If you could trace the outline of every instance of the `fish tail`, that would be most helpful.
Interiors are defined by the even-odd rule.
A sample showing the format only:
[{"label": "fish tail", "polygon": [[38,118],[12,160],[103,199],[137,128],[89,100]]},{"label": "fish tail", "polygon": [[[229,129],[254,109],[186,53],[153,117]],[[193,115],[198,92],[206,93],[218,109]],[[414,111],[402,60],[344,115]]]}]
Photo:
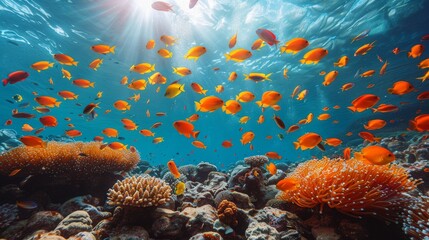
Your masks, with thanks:
[{"label": "fish tail", "polygon": [[132,65],[129,70],[132,71],[135,67],[135,65]]},{"label": "fish tail", "polygon": [[301,145],[297,142],[293,142],[294,148],[297,150],[300,146]]},{"label": "fish tail", "polygon": [[8,83],[8,79],[3,79],[2,82],[3,82],[3,86],[6,86]]},{"label": "fish tail", "polygon": [[237,94],[235,100],[237,100],[238,102],[239,98],[239,94],[238,96]]},{"label": "fish tail", "polygon": [[381,141],[381,137],[376,137],[378,138],[374,138],[374,139],[376,142],[380,142]]},{"label": "fish tail", "polygon": [[88,85],[93,88],[94,88],[94,84],[96,83],[92,82]]},{"label": "fish tail", "polygon": [[369,126],[368,125],[364,125],[364,128],[368,130]]},{"label": "fish tail", "polygon": [[197,111],[201,110],[201,104],[200,103],[195,101],[195,110]]},{"label": "fish tail", "polygon": [[339,63],[335,63],[332,65],[336,66],[339,66]]},{"label": "fish tail", "polygon": [[172,66],[173,70],[173,73],[177,73],[177,68],[173,67]]},{"label": "fish tail", "polygon": [[378,110],[375,108],[373,108],[371,109],[373,113],[377,112]]},{"label": "fish tail", "polygon": [[74,61],[71,63],[75,66],[79,65],[78,64],[78,61]]},{"label": "fish tail", "polygon": [[268,73],[270,74],[266,75],[266,80],[271,80],[269,78],[272,74],[273,73]]},{"label": "fish tail", "polygon": [[208,90],[202,90],[203,95],[207,95],[206,94]]},{"label": "fish tail", "polygon": [[306,59],[302,59],[300,60],[301,64],[306,64]]},{"label": "fish tail", "polygon": [[287,51],[287,48],[285,46],[281,46],[280,49],[281,53],[283,53]]},{"label": "fish tail", "polygon": [[49,67],[53,67],[54,65],[54,63],[50,63],[49,66]]},{"label": "fish tail", "polygon": [[61,102],[55,102],[55,106],[58,107],[60,106]]},{"label": "fish tail", "polygon": [[250,80],[249,75],[245,74],[243,74],[245,77],[244,81],[245,80]]},{"label": "fish tail", "polygon": [[78,96],[80,95],[76,95],[72,98],[77,99],[78,99]]},{"label": "fish tail", "polygon": [[229,60],[231,60],[231,56],[228,54],[224,54],[226,58],[227,63]]},{"label": "fish tail", "polygon": [[222,107],[222,111],[225,112],[226,110],[226,106],[224,104]]},{"label": "fish tail", "polygon": [[263,105],[261,101],[256,101],[256,104],[260,107]]},{"label": "fish tail", "polygon": [[393,88],[388,88],[387,91],[388,93],[392,94],[393,90]]},{"label": "fish tail", "polygon": [[184,88],[184,84],[180,86],[179,87],[179,91],[184,92],[185,92]]},{"label": "fish tail", "polygon": [[155,71],[155,65],[154,63],[150,69],[151,71]]},{"label": "fish tail", "polygon": [[201,131],[193,131],[192,134],[193,137],[196,138],[199,136],[200,132]]},{"label": "fish tail", "polygon": [[109,50],[113,55],[115,52],[115,50],[116,46],[112,46]]},{"label": "fish tail", "polygon": [[131,106],[129,103],[126,107],[127,110],[130,110]]},{"label": "fish tail", "polygon": [[348,108],[348,109],[354,112],[356,112],[357,108],[353,106],[350,106],[346,108]]}]

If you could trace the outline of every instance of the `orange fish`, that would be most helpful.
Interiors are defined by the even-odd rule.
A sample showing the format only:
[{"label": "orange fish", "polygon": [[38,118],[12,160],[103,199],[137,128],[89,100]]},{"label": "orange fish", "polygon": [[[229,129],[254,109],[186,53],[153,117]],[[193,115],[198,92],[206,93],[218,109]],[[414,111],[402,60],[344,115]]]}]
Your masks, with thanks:
[{"label": "orange fish", "polygon": [[207,112],[212,112],[222,107],[224,102],[223,101],[223,100],[215,96],[208,96],[201,99],[200,102],[196,102],[195,100],[195,107],[196,111]]},{"label": "orange fish", "polygon": [[172,160],[170,160],[167,164],[169,170],[172,175],[177,179],[181,176],[181,174],[178,169],[174,161]]},{"label": "orange fish", "polygon": [[13,170],[12,172],[10,172],[8,176],[12,177],[13,176],[17,175],[22,169],[17,169]]},{"label": "orange fish", "polygon": [[417,79],[422,80],[420,81],[424,82],[429,79],[429,69],[425,74],[424,76],[416,78]]},{"label": "orange fish", "polygon": [[53,116],[42,116],[44,117],[40,117],[39,120],[45,127],[56,127],[58,124],[57,119]]},{"label": "orange fish", "polygon": [[350,106],[347,108],[354,112],[360,112],[364,111],[369,108],[370,108],[376,104],[379,100],[380,99],[378,96],[371,94],[366,94],[362,95],[352,101],[352,106]]},{"label": "orange fish", "polygon": [[71,65],[77,66],[78,64],[78,62],[76,61],[71,57],[65,54],[54,54],[54,59],[56,59],[60,64],[72,66]]},{"label": "orange fish", "polygon": [[288,177],[284,179],[279,181],[276,185],[276,188],[282,191],[285,191],[294,190],[299,186],[298,184],[298,180],[295,180],[297,179],[290,177]]},{"label": "orange fish", "polygon": [[364,45],[360,47],[355,51],[354,56],[363,55],[367,54],[374,46],[375,40],[374,42],[367,44]]},{"label": "orange fish", "polygon": [[54,64],[55,63],[51,63],[47,61],[40,61],[38,62],[37,62],[31,65],[31,69],[32,68],[37,71],[39,72],[45,70],[49,69],[47,68],[52,68]]},{"label": "orange fish", "polygon": [[254,41],[251,47],[252,50],[257,50],[259,51],[264,45],[265,47],[265,42],[261,39],[258,38],[258,39]]},{"label": "orange fish", "polygon": [[62,97],[63,97],[64,101],[65,100],[69,99],[68,100],[78,99],[78,95],[77,95],[74,93],[73,92],[64,90],[65,91],[62,91],[58,92],[58,95]]},{"label": "orange fish", "polygon": [[71,73],[67,70],[62,68],[61,71],[63,75],[63,78],[67,78],[69,81],[72,77]]},{"label": "orange fish", "polygon": [[222,111],[223,111],[227,114],[231,114],[233,115],[241,111],[242,107],[240,103],[238,101],[234,100],[228,100],[222,107]]},{"label": "orange fish", "polygon": [[266,166],[266,167],[269,172],[271,175],[275,175],[277,173],[277,169],[274,163],[271,163]]},{"label": "orange fish", "polygon": [[289,127],[287,131],[287,133],[291,133],[297,131],[300,127],[297,125],[293,125]]},{"label": "orange fish", "polygon": [[324,114],[320,114],[317,119],[322,121],[325,120],[329,119],[331,117],[330,114],[326,113],[322,113]]},{"label": "orange fish", "polygon": [[34,136],[24,136],[19,139],[24,145],[31,147],[42,148],[46,148],[47,146],[47,142],[43,141],[41,138]]},{"label": "orange fish", "polygon": [[353,86],[354,88],[354,83],[347,83],[345,84],[341,87],[342,92],[343,91],[346,91],[352,88]]},{"label": "orange fish", "polygon": [[410,122],[410,129],[413,130],[421,132],[429,130],[429,114],[421,114],[423,115],[419,115],[412,120]]},{"label": "orange fish", "polygon": [[206,95],[207,90],[204,90],[202,86],[200,84],[193,82],[191,84],[192,89],[197,93],[201,94]]},{"label": "orange fish", "polygon": [[358,135],[365,140],[372,143],[373,142],[380,142],[381,138],[376,138],[372,133],[368,132],[360,132]]},{"label": "orange fish", "polygon": [[221,145],[225,148],[229,148],[233,146],[232,142],[230,140],[227,140],[223,141]]},{"label": "orange fish", "polygon": [[86,88],[90,87],[94,88],[94,85],[95,83],[85,79],[75,79],[77,80],[73,80],[73,84],[79,87]]},{"label": "orange fish", "polygon": [[97,70],[101,65],[103,62],[103,60],[98,58],[94,60],[89,64],[89,66],[90,68],[96,71],[97,71]]},{"label": "orange fish", "polygon": [[263,123],[265,119],[263,115],[261,114],[258,119],[257,123],[260,124],[262,124]]},{"label": "orange fish", "polygon": [[360,73],[360,77],[370,77],[374,75],[375,71],[376,70],[369,70],[367,71],[366,71],[361,74]]},{"label": "orange fish", "polygon": [[281,53],[285,53],[284,52],[293,54],[294,55],[305,48],[309,45],[309,43],[306,39],[302,38],[293,38],[284,44],[284,46],[281,46],[280,49]]},{"label": "orange fish", "polygon": [[[157,84],[165,84],[167,80],[166,77],[164,77],[161,73],[157,72],[153,74],[148,78],[148,82],[152,85]],[[156,91],[159,92],[159,90]]]},{"label": "orange fish", "polygon": [[188,75],[192,74],[192,71],[189,69],[185,67],[176,67],[178,68],[172,67],[173,69],[173,73],[177,74],[178,75],[183,77]]},{"label": "orange fish", "polygon": [[390,112],[397,111],[398,109],[398,107],[394,105],[388,104],[380,104],[377,108],[373,108],[372,110],[374,113],[377,112],[385,113]]},{"label": "orange fish", "polygon": [[5,123],[5,124],[3,125],[8,126],[12,124],[12,120],[10,119],[8,119]]},{"label": "orange fish", "polygon": [[115,46],[111,46],[103,44],[97,44],[99,45],[94,45],[90,48],[95,52],[101,54],[106,54],[110,53],[114,54],[115,52]]},{"label": "orange fish", "polygon": [[125,150],[127,149],[127,145],[125,145],[119,142],[112,142],[108,144],[109,147],[114,150]]},{"label": "orange fish", "polygon": [[400,49],[397,47],[393,49],[392,52],[392,53],[396,55],[400,53]]},{"label": "orange fish", "polygon": [[306,53],[302,59],[299,61],[303,64],[318,64],[321,59],[325,57],[328,53],[328,50],[321,48],[316,48]]},{"label": "orange fish", "polygon": [[239,119],[239,123],[244,124],[246,124],[250,118],[251,117],[245,116],[244,116]]},{"label": "orange fish", "polygon": [[22,129],[21,127],[22,131],[29,132],[33,131],[35,129],[33,127],[28,124],[23,124]]},{"label": "orange fish", "polygon": [[207,49],[205,47],[201,46],[197,46],[192,48],[185,54],[184,58],[186,59],[190,59],[196,61],[204,54],[206,53]]},{"label": "orange fish", "polygon": [[418,100],[425,100],[429,99],[429,91],[425,91],[425,92],[420,93],[417,97]]},{"label": "orange fish", "polygon": [[186,121],[193,122],[198,120],[199,119],[199,115],[197,114],[193,114],[188,118],[186,118]]},{"label": "orange fish", "polygon": [[260,107],[268,107],[277,104],[280,99],[281,101],[282,96],[279,92],[273,91],[267,91],[263,93],[261,100],[256,102],[256,104]]},{"label": "orange fish", "polygon": [[215,87],[215,91],[218,93],[222,93],[224,90],[224,86],[222,85],[218,85]]},{"label": "orange fish", "polygon": [[244,91],[240,92],[236,97],[236,101],[237,100],[241,102],[249,102],[254,100],[255,96],[252,92],[248,91]]},{"label": "orange fish", "polygon": [[272,105],[271,108],[275,111],[280,111],[281,110],[281,106],[279,105]]},{"label": "orange fish", "polygon": [[322,137],[316,133],[311,133],[311,132],[303,135],[299,138],[298,138],[297,142],[293,142],[295,149],[301,148],[301,150],[312,149],[316,146],[320,144],[322,140]]},{"label": "orange fish", "polygon": [[175,121],[173,124],[174,128],[178,131],[179,134],[183,135],[188,138],[192,137],[197,138],[200,132],[201,131],[194,131],[194,126],[193,124],[186,121],[180,120],[179,121]]},{"label": "orange fish", "polygon": [[82,136],[82,135],[81,131],[74,129],[69,129],[71,130],[66,130],[65,133],[67,136],[74,138],[72,137],[77,137]]},{"label": "orange fish", "polygon": [[231,72],[228,78],[228,81],[232,82],[235,81],[238,76],[239,75],[235,72]]},{"label": "orange fish", "polygon": [[345,67],[347,64],[349,60],[350,59],[346,56],[342,56],[335,64],[334,62],[334,66],[341,67]]},{"label": "orange fish", "polygon": [[134,90],[145,90],[147,86],[147,84],[146,80],[142,79],[140,79],[138,80],[132,81],[129,85],[128,83],[128,88]]},{"label": "orange fish", "polygon": [[247,145],[245,144],[251,143],[255,136],[256,135],[252,132],[250,130],[249,132],[245,132],[242,136],[240,140],[240,141],[242,144],[243,145]]},{"label": "orange fish", "polygon": [[352,148],[348,147],[346,148],[345,148],[343,152],[343,156],[345,160],[349,160],[351,156],[351,149]]},{"label": "orange fish", "polygon": [[276,152],[271,151],[271,152],[264,153],[266,154],[264,155],[271,159],[275,159],[278,160],[282,159],[282,156],[281,156]]},{"label": "orange fish", "polygon": [[157,52],[161,57],[166,58],[172,58],[173,55],[174,54],[167,49],[163,48],[159,49]]},{"label": "orange fish", "polygon": [[102,142],[104,139],[104,137],[100,136],[95,136],[93,139],[93,141],[100,142]]},{"label": "orange fish", "polygon": [[102,133],[108,137],[118,137],[119,134],[117,130],[113,128],[104,128],[106,129],[102,130]]},{"label": "orange fish", "polygon": [[248,50],[241,48],[234,50],[229,53],[225,54],[226,60],[227,62],[231,60],[238,62],[241,62],[251,57],[252,55],[252,53]]},{"label": "orange fish", "polygon": [[148,41],[146,45],[146,49],[150,50],[154,48],[155,46],[155,41],[152,39]]},{"label": "orange fish", "polygon": [[326,140],[325,138],[325,143],[330,146],[336,147],[340,145],[341,143],[342,145],[342,140],[341,140],[337,138],[327,138]]},{"label": "orange fish", "polygon": [[118,110],[123,111],[130,110],[131,106],[129,103],[123,100],[118,100],[112,105]]},{"label": "orange fish", "polygon": [[429,68],[429,58],[427,58],[423,60],[417,65],[419,67],[417,68],[424,69]]},{"label": "orange fish", "polygon": [[35,101],[41,105],[44,106],[52,108],[56,106],[57,107],[59,107],[61,103],[62,102],[57,102],[55,98],[47,96],[39,96],[35,98]]},{"label": "orange fish", "polygon": [[304,99],[306,96],[308,92],[308,90],[306,89],[304,90],[303,90],[298,94],[296,99],[301,101],[304,100]]},{"label": "orange fish", "polygon": [[142,134],[144,136],[148,137],[152,136],[152,137],[156,134],[151,131],[147,129],[143,129],[139,131],[141,135]]},{"label": "orange fish", "polygon": [[129,70],[137,73],[144,74],[154,71],[155,71],[155,64],[151,65],[150,63],[139,63],[141,64],[133,65],[131,66]]},{"label": "orange fish", "polygon": [[379,72],[379,76],[380,74],[381,76],[385,74],[387,68],[388,62],[389,61],[385,61],[385,62],[382,66]]},{"label": "orange fish", "polygon": [[237,40],[237,34],[238,33],[234,34],[231,38],[229,42],[229,48],[233,48],[236,44]]},{"label": "orange fish", "polygon": [[160,38],[160,39],[167,47],[170,46],[174,45],[176,43],[177,39],[175,37],[167,35],[162,35]]},{"label": "orange fish", "polygon": [[291,99],[292,97],[293,99],[300,90],[300,85],[297,85],[294,89],[291,95]]},{"label": "orange fish", "polygon": [[319,74],[320,76],[324,76],[326,73],[326,71],[320,71]]},{"label": "orange fish", "polygon": [[421,44],[417,44],[415,45],[414,45],[408,53],[408,57],[416,58],[421,56],[424,51],[424,46]]},{"label": "orange fish", "polygon": [[157,128],[161,126],[162,124],[162,122],[158,122],[154,123],[151,127],[151,130],[153,128]]},{"label": "orange fish", "polygon": [[387,91],[391,94],[399,95],[403,95],[409,93],[414,90],[414,86],[410,83],[406,81],[398,81],[394,83],[392,88],[389,88]]},{"label": "orange fish", "polygon": [[207,147],[203,142],[196,140],[192,142],[192,145],[198,148],[206,149]]},{"label": "orange fish", "polygon": [[338,75],[338,71],[332,71],[327,74],[326,74],[324,78],[324,82],[322,83],[324,86],[328,86],[329,85],[335,80]]},{"label": "orange fish", "polygon": [[381,119],[375,119],[368,121],[366,125],[364,125],[364,128],[368,130],[375,130],[383,128],[386,124],[386,121],[385,121]]},{"label": "orange fish", "polygon": [[356,152],[354,153],[354,157],[359,160],[370,164],[379,165],[385,165],[390,163],[394,161],[395,160],[395,156],[392,152],[385,148],[378,146],[369,146],[362,149],[361,152]]}]

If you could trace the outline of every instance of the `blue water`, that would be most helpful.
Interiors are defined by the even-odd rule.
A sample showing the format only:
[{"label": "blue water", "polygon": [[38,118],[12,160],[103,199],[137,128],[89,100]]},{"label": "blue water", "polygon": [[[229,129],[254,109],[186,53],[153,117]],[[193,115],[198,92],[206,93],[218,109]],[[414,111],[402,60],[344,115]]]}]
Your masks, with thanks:
[{"label": "blue water", "polygon": [[[408,58],[406,54],[413,45],[421,43],[428,49],[428,43],[420,40],[422,36],[429,33],[427,27],[429,6],[427,1],[341,1],[240,1],[200,0],[193,9],[188,9],[188,0],[169,0],[175,12],[160,12],[151,8],[152,1],[143,0],[67,1],[23,1],[0,0],[0,74],[4,79],[11,71],[22,70],[29,72],[31,77],[22,82],[0,88],[0,123],[12,119],[14,124],[4,127],[15,129],[19,134],[26,135],[21,129],[22,124],[28,123],[36,129],[42,126],[38,119],[42,115],[31,109],[36,105],[32,92],[55,97],[62,103],[60,108],[53,108],[49,114],[57,117],[59,124],[56,128],[48,128],[40,135],[63,135],[69,122],[84,134],[75,140],[89,141],[107,127],[118,128],[123,143],[137,147],[143,159],[155,164],[163,164],[174,158],[179,165],[204,161],[209,161],[219,166],[228,165],[246,156],[275,151],[284,157],[281,161],[296,161],[324,154],[318,149],[303,151],[294,149],[292,142],[307,132],[318,132],[323,138],[338,137],[344,141],[338,148],[338,153],[352,140],[360,139],[357,135],[367,120],[375,118],[396,121],[373,133],[385,136],[407,128],[408,121],[416,116],[416,109],[428,114],[427,104],[417,102],[416,97],[420,92],[429,90],[428,83],[415,80],[426,73],[415,65],[429,56],[426,50],[418,59]],[[244,90],[252,91],[258,101],[264,91],[277,90],[283,95],[279,113],[267,108],[264,113],[265,123],[256,124],[261,110],[254,102],[242,103],[243,109],[236,116],[224,114],[220,109],[212,113],[199,113],[200,119],[193,124],[201,133],[198,139],[204,142],[208,149],[198,149],[191,145],[192,140],[178,134],[171,124],[175,121],[184,119],[195,113],[194,102],[205,96],[195,93],[190,86],[193,81],[201,84],[211,95],[220,96],[225,102]],[[257,36],[255,32],[259,28],[270,29],[280,42],[279,46],[265,46],[259,51],[252,51],[253,56],[242,63],[226,62],[223,54],[230,52],[228,41],[236,32],[238,36],[236,48],[250,48]],[[148,78],[152,73],[141,75],[129,71],[130,66],[142,62],[156,64],[156,70],[168,78],[166,85],[150,85],[143,91],[134,91],[119,83],[123,76],[133,79]],[[365,93],[377,94],[381,99],[379,103],[395,104],[401,108],[395,113],[374,114],[369,110],[362,113],[353,113],[347,109],[353,99]],[[304,37],[311,45],[296,55],[280,54],[279,47],[294,37]],[[274,113],[282,118],[287,127],[306,117],[311,111],[315,116],[313,122],[290,134],[278,128],[272,119]],[[302,65],[298,62],[306,52],[317,47],[325,48],[330,52],[318,65]],[[16,93],[31,105],[18,111],[38,114],[34,120],[11,118],[11,112],[19,103],[8,103]],[[386,89],[399,80],[408,80],[418,91],[401,96],[388,94]],[[174,55],[169,59],[162,58],[155,52],[165,45],[158,39],[162,35],[170,35],[178,38],[178,44],[168,48]],[[84,78],[95,82],[95,88],[81,89],[62,77],[61,67],[71,71],[73,79]],[[163,96],[168,84],[179,79],[185,85],[185,92],[172,100]],[[131,110],[124,113],[113,108],[115,100],[124,100],[136,93],[141,93],[140,102],[131,102]],[[138,130],[150,127],[154,122],[162,122],[162,126],[154,130],[156,137],[164,137],[165,142],[155,145],[150,137],[143,137]],[[91,121],[79,116],[85,106],[91,102],[100,102],[99,116]],[[184,55],[192,46],[203,45],[208,51],[196,62],[184,59]],[[80,62],[78,66],[61,66],[51,55],[64,52]],[[272,73],[271,81],[260,82],[244,81],[244,75],[251,72]],[[90,50],[91,46],[97,44],[116,45],[116,53],[103,56]],[[323,78],[318,72],[339,70],[338,78],[329,86],[322,86]],[[30,68],[31,64],[43,60],[55,62],[55,67],[39,73]],[[305,101],[298,101],[289,97],[297,84],[309,91]],[[374,41],[376,45],[366,56],[352,57],[355,50],[362,45]],[[254,150],[238,142],[245,131],[253,131],[256,136],[252,143]],[[140,125],[136,132],[122,128],[121,118],[130,118]],[[79,95],[78,100],[62,100],[56,93],[62,90],[70,90]],[[186,66],[192,70],[192,74],[182,78],[172,72],[172,67]],[[333,64],[342,54],[351,58],[346,68],[334,68]],[[353,78],[358,69],[362,72],[373,68],[377,73],[371,78]],[[331,120],[318,121],[317,117],[325,106],[330,107]],[[377,55],[390,63],[384,76],[377,75],[382,63],[377,59]],[[96,58],[103,58],[104,62],[96,72],[87,65]],[[352,44],[350,40],[364,30],[370,30],[369,36]],[[339,89],[346,82],[355,82],[355,87],[345,93]],[[154,38],[157,44],[153,50],[145,50],[146,42]],[[231,71],[236,71],[239,75],[235,83],[227,80]],[[232,140],[234,147],[226,149],[220,145],[225,140]],[[244,115],[251,117],[245,126],[237,122]],[[225,86],[224,93],[216,93],[214,89],[219,83]],[[283,68],[289,68],[289,79],[283,79]],[[396,55],[391,52],[396,46],[405,52]],[[98,101],[94,99],[98,91],[103,91],[103,97]],[[155,112],[166,112],[168,116],[156,117]],[[342,109],[332,110],[333,105],[340,105]],[[49,85],[48,78],[53,78],[54,85]],[[278,134],[284,134],[284,140],[278,139]],[[350,131],[355,133],[349,137],[344,134]],[[370,89],[365,88],[371,83],[376,85]],[[64,117],[71,117],[71,122],[64,121]],[[158,94],[155,90],[158,86],[162,87]],[[150,117],[145,116],[148,109],[151,113]],[[105,138],[106,142],[118,140]],[[405,106],[399,102],[411,102]],[[273,136],[271,140],[266,139],[267,135]],[[212,71],[216,66],[221,70]],[[110,108],[110,114],[104,114]]]}]

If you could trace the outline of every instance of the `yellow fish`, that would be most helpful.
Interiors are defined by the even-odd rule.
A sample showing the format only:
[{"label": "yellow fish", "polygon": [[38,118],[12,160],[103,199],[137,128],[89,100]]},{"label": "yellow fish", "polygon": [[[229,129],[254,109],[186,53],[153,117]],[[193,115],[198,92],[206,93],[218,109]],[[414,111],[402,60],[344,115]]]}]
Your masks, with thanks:
[{"label": "yellow fish", "polygon": [[181,93],[185,91],[184,88],[185,85],[180,83],[176,81],[169,85],[166,89],[164,96],[168,98],[173,98],[177,96]]},{"label": "yellow fish", "polygon": [[175,193],[177,195],[182,195],[185,191],[186,188],[185,183],[181,182],[182,181],[179,181],[176,186]]},{"label": "yellow fish", "polygon": [[202,46],[197,46],[192,48],[185,54],[184,58],[186,59],[190,59],[196,61],[204,54],[206,53],[206,48]]}]

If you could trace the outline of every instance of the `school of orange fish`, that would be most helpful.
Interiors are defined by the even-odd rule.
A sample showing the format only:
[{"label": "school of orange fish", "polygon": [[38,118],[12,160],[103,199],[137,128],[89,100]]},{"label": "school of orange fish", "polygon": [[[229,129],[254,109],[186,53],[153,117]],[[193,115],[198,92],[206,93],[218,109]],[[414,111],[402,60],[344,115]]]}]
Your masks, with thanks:
[{"label": "school of orange fish", "polygon": [[[248,104],[258,98],[250,90],[237,93],[235,99],[222,99],[215,95],[206,96],[208,90],[199,83],[193,82],[189,85],[193,91],[205,96],[195,102],[195,113],[183,120],[177,118],[172,127],[180,134],[187,138],[194,138],[191,144],[198,148],[206,149],[207,147],[203,141],[198,139],[200,131],[195,129],[193,123],[199,119],[199,112],[208,113],[221,109],[226,114],[237,115],[242,109],[242,104]],[[141,79],[128,81],[128,75],[119,80],[121,85],[137,93],[125,100],[117,100],[112,107],[123,112],[130,110],[132,103],[140,101],[140,93],[146,90],[147,85],[157,85],[156,94],[161,90],[161,86],[166,86],[163,96],[171,99],[185,93],[185,84],[180,80],[169,82],[161,72],[156,72],[155,64],[143,62],[130,66],[129,71],[143,75]],[[256,29],[257,38],[249,50],[244,48],[234,48],[237,42],[238,34],[233,35],[227,44],[232,51],[225,53],[226,61],[242,62],[252,57],[252,51],[257,51],[267,44],[271,47],[277,46],[280,42],[274,33],[266,29]],[[72,74],[75,67],[79,64],[72,56],[62,53],[52,55],[56,62],[44,59],[36,62],[29,67],[36,71],[49,71],[56,63],[63,65],[61,76],[80,88],[95,88],[95,83],[87,79],[74,79]],[[377,104],[381,97],[371,94],[363,94],[352,101],[348,109],[353,112],[361,112],[369,110],[382,113],[397,111],[399,107],[388,103]],[[35,129],[28,123],[22,125],[22,131],[34,134],[23,136],[20,140],[26,145],[32,147],[44,147],[47,143],[37,136],[47,127],[59,127],[56,116],[45,115],[38,118],[43,128]],[[338,138],[323,139],[318,133],[309,132],[304,134],[293,143],[296,149],[306,150],[318,147],[323,151],[326,145],[337,147],[343,142]],[[386,149],[376,146],[370,146],[355,154],[356,158],[378,164],[386,164],[394,160],[392,153]],[[262,112],[257,121],[261,125],[265,120],[264,113],[270,108],[274,111],[282,111],[279,102],[283,97],[283,93],[273,90],[264,92],[255,103],[260,107]],[[139,124],[128,118],[124,118],[120,120],[124,128],[131,131],[139,131],[143,137],[152,137],[154,145],[165,141],[162,136],[155,137],[157,127],[161,126],[163,122],[157,122],[149,129],[139,129]],[[146,43],[146,51],[154,51],[156,44],[165,44],[157,52],[161,58],[171,58],[173,54],[169,47],[178,43],[174,36],[162,35],[157,43],[153,38]],[[50,108],[59,107],[61,103],[55,96],[41,96],[34,92],[34,100],[39,106],[33,108],[38,114],[49,114]],[[303,38],[294,38],[284,43],[279,49],[282,54],[299,54],[311,45],[309,41]],[[342,68],[348,65],[349,56],[340,56],[333,65],[336,70],[320,73],[324,80],[322,84],[327,87],[334,82]],[[386,121],[381,119],[372,119],[363,126],[366,130],[357,134],[365,141],[377,143],[380,139],[368,131],[380,129],[386,125]],[[310,124],[313,119],[313,113],[309,113],[307,117],[288,127],[278,115],[274,114],[273,120],[278,127],[288,133],[299,131],[301,125]],[[327,49],[316,47],[306,52],[300,61],[301,64],[318,64],[328,53]],[[389,94],[400,96],[417,91],[410,81],[400,80],[387,90]],[[421,114],[410,120],[409,130],[422,132],[429,130],[429,114]],[[11,73],[2,81],[5,88],[9,84],[25,84],[24,80],[30,76],[29,71],[18,70]],[[184,59],[196,61],[210,50],[203,46],[194,46],[185,54]],[[93,102],[81,108],[81,116],[95,120],[100,102]],[[256,82],[270,81],[271,73],[252,72],[244,75],[244,79]],[[118,138],[118,130],[114,126],[102,130],[102,135],[92,136],[94,141],[106,141],[105,137]],[[91,47],[92,51],[103,56],[115,53],[115,46],[98,44]],[[375,45],[375,41],[356,47],[353,57],[370,54]],[[424,51],[424,45],[418,42],[407,53],[407,58],[420,58]],[[252,141],[257,137],[253,131],[245,131],[239,140],[242,145],[248,144],[253,151]],[[297,85],[291,93],[291,97],[301,101],[305,99],[308,91]],[[68,90],[61,90],[56,94],[65,100],[78,100],[78,94]],[[192,69],[185,67],[173,67],[172,72],[183,78],[193,73]],[[64,135],[74,138],[82,136],[82,132],[69,123]],[[31,119],[37,116],[32,113],[25,113],[13,108],[11,117]],[[118,141],[108,141],[101,147],[109,147],[117,150],[125,149],[129,147]],[[88,67],[96,71],[103,66],[103,60],[101,56],[90,62]],[[378,72],[381,77],[388,69],[388,61],[376,56],[383,64]],[[358,75],[363,78],[373,77],[378,69],[370,69]],[[429,69],[429,57],[417,64],[419,69]],[[429,91],[421,91],[416,100],[421,101],[429,99]],[[225,148],[231,148],[238,139],[224,141],[219,145]],[[340,87],[342,91],[350,91],[354,86],[354,82],[349,82]],[[227,80],[234,83],[239,77],[238,72],[231,72]],[[277,152],[267,152],[266,156],[272,159],[283,159]],[[316,117],[320,122],[331,118],[330,113],[323,113]],[[352,43],[362,41],[367,36],[363,33],[353,38]],[[246,115],[239,118],[239,123],[246,124],[250,118]],[[429,77],[429,70],[417,80],[426,81]],[[216,94],[224,91],[223,84],[215,87]],[[288,80],[288,68],[283,69],[283,80]],[[343,157],[350,158],[350,148],[345,148]],[[405,51],[395,48],[391,54],[397,55]],[[96,101],[103,97],[103,91],[96,94]],[[157,112],[156,116],[166,116],[166,112]],[[109,107],[104,106],[106,115],[111,111]],[[4,125],[10,125],[14,122],[10,118]],[[275,169],[275,165],[269,164],[267,169]],[[425,35],[421,41],[429,40],[429,36]],[[322,111],[328,111],[330,107],[324,107]],[[120,123],[112,120],[112,126]],[[332,109],[338,109],[342,106],[336,105]],[[130,151],[136,151],[135,147],[131,146]],[[150,118],[150,111],[145,113]],[[65,121],[72,121],[69,117]],[[51,77],[50,83],[54,84]],[[373,83],[368,88],[374,87]],[[265,138],[271,139],[272,135]]]}]

